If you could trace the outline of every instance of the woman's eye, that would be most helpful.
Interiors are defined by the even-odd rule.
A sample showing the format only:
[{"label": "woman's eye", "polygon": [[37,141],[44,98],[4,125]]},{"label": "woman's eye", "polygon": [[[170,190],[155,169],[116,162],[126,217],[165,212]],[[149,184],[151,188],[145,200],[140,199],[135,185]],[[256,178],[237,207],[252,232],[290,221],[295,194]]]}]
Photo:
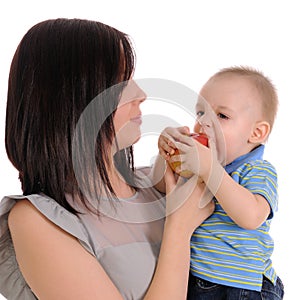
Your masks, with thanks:
[{"label": "woman's eye", "polygon": [[221,113],[218,113],[218,117],[221,119],[225,119],[225,120],[229,119],[227,116]]}]

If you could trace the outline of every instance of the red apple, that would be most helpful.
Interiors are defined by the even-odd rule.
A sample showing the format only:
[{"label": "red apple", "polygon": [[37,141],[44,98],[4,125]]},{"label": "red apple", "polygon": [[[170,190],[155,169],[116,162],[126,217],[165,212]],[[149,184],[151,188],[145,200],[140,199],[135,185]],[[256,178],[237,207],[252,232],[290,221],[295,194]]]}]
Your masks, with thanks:
[{"label": "red apple", "polygon": [[204,133],[191,133],[193,134],[189,135],[199,142],[205,146],[208,147],[208,138],[206,134]]},{"label": "red apple", "polygon": [[[208,138],[206,134],[204,133],[194,133],[190,134],[191,137],[200,143],[208,147]],[[192,172],[187,170],[184,170],[178,173],[181,177],[190,178],[193,174]],[[182,163],[179,161],[175,162],[169,162],[169,164],[173,171],[175,172],[175,169]],[[179,154],[179,150],[177,149],[175,149],[175,151],[173,155],[177,155]]]}]

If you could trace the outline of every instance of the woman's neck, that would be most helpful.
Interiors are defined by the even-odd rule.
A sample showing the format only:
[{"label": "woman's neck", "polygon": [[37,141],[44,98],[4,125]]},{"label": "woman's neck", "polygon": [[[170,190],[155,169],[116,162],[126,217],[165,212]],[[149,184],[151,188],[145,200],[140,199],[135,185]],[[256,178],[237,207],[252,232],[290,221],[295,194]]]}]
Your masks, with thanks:
[{"label": "woman's neck", "polygon": [[135,193],[135,189],[129,185],[116,169],[111,170],[113,171],[109,171],[109,178],[113,189],[115,193],[118,198],[127,198],[132,197]]}]

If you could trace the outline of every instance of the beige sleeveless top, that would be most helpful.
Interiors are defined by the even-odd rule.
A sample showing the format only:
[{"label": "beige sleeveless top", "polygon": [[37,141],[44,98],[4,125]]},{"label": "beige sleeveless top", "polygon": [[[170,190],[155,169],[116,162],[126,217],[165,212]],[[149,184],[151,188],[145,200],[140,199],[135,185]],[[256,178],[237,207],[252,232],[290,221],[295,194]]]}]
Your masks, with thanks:
[{"label": "beige sleeveless top", "polygon": [[[14,196],[4,197],[0,204],[0,293],[9,300],[17,299],[22,300],[37,299],[24,279],[18,266],[7,222],[8,216],[11,209],[18,200],[26,198],[44,215],[55,224],[78,239],[84,248],[97,258],[98,262],[103,267],[122,295],[124,299],[142,299],[151,281],[155,268],[159,252],[162,237],[165,211],[165,202],[163,196],[150,185],[136,189],[136,194],[132,198],[115,200],[113,207],[107,199],[101,199],[100,211],[104,213],[100,218],[86,211],[82,206],[71,198],[66,198],[82,213],[77,216],[69,212],[58,204],[52,199],[44,195]],[[99,207],[98,203],[91,203]]]}]

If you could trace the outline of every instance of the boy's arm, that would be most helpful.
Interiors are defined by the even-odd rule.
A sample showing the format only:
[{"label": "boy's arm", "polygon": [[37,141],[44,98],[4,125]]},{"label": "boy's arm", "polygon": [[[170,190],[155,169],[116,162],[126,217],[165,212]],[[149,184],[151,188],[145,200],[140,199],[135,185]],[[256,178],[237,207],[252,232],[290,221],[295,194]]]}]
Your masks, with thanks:
[{"label": "boy's arm", "polygon": [[191,142],[191,139],[182,136],[181,140],[175,144],[179,151],[180,149],[182,164],[175,170],[179,172],[182,170],[189,170],[203,179],[211,193],[214,195],[224,210],[232,219],[239,226],[246,229],[256,229],[267,219],[270,214],[271,209],[267,199],[261,195],[255,194],[235,181],[225,170],[218,160],[217,150],[213,141],[209,141],[209,148],[206,147],[199,143]]},{"label": "boy's arm", "polygon": [[207,186],[215,196],[218,201],[224,210],[233,220],[236,224],[243,228],[252,230],[258,228],[268,217],[270,213],[270,206],[267,200],[262,195],[254,194],[250,191],[235,181],[218,162],[214,162],[210,174],[206,174],[201,178],[206,182]]}]

